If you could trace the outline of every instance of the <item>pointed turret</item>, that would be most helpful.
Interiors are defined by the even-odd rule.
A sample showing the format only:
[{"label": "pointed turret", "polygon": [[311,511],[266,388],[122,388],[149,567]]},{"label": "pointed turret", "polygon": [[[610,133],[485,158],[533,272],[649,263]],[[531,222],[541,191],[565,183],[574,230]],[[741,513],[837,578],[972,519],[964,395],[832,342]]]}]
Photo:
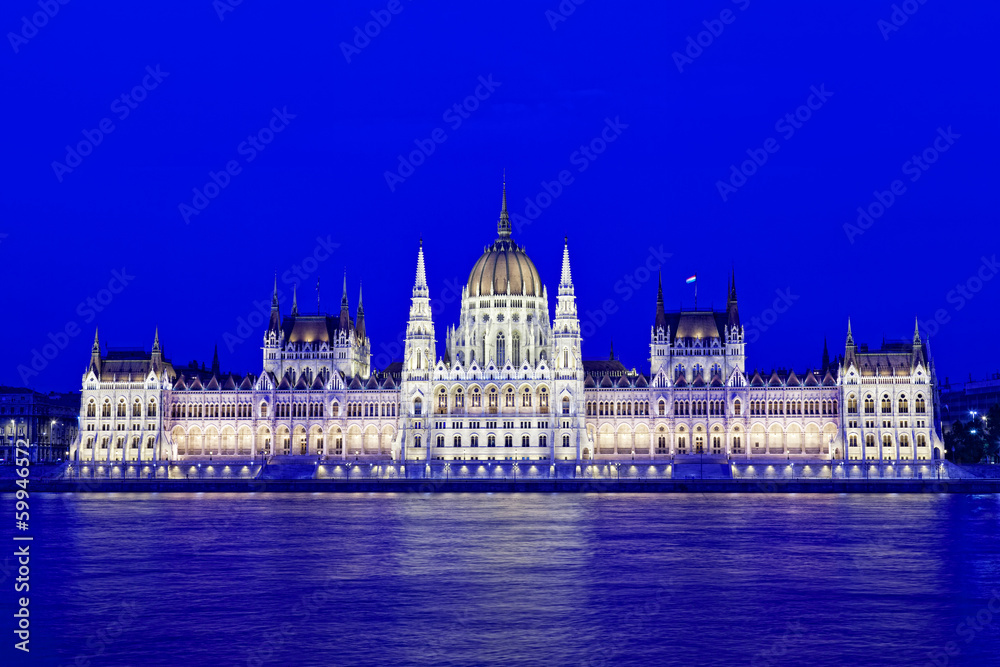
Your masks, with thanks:
[{"label": "pointed turret", "polygon": [[913,342],[915,346],[922,344],[919,331],[919,319],[915,317],[915,326]]},{"label": "pointed turret", "polygon": [[821,370],[824,372],[828,370],[830,365],[830,361],[828,349],[827,342],[826,338],[824,338],[824,346],[822,356],[821,366]]},{"label": "pointed turret", "polygon": [[855,345],[852,333],[852,330],[850,318],[848,320],[846,347],[852,347]]},{"label": "pointed turret", "polygon": [[731,330],[734,326],[738,328],[741,326],[739,317],[737,295],[735,283],[735,269],[733,269],[729,283],[729,292],[727,298],[727,325]]},{"label": "pointed turret", "polygon": [[560,288],[567,287],[571,289],[573,288],[569,255],[568,248],[568,237],[564,237],[564,248],[561,271],[560,284]]},{"label": "pointed turret", "polygon": [[298,315],[297,298],[297,284],[293,286],[293,301],[291,310],[291,314],[293,317]]},{"label": "pointed turret", "polygon": [[98,327],[95,327],[95,335],[92,347],[92,352],[89,370],[93,370],[98,377],[100,377],[102,361],[101,358],[98,331]]},{"label": "pointed turret", "polygon": [[349,313],[349,301],[347,293],[347,280],[346,269],[345,269],[343,285],[339,326],[342,331],[348,331],[351,327],[351,323]]},{"label": "pointed turret", "polygon": [[609,360],[613,361],[615,358],[613,344],[613,337],[610,341],[610,351]]},{"label": "pointed turret", "polygon": [[211,371],[213,376],[219,376],[220,372],[220,366],[218,352],[218,347],[217,342],[215,345],[212,364]]},{"label": "pointed turret", "polygon": [[666,321],[662,285],[662,274],[659,274],[658,279],[658,290],[656,306],[656,313],[654,321],[654,331],[661,328],[665,330],[666,328]]},{"label": "pointed turret", "polygon": [[355,330],[358,341],[363,342],[366,336],[365,329],[364,312],[363,308],[362,289],[359,282],[359,300],[357,309]]},{"label": "pointed turret", "polygon": [[151,366],[154,371],[158,371],[162,362],[162,353],[158,333],[158,326],[154,332],[154,340],[151,353]]},{"label": "pointed turret", "polygon": [[279,306],[277,282],[277,277],[275,272],[274,285],[271,306],[269,323],[268,328],[268,332],[279,332],[281,328]]}]

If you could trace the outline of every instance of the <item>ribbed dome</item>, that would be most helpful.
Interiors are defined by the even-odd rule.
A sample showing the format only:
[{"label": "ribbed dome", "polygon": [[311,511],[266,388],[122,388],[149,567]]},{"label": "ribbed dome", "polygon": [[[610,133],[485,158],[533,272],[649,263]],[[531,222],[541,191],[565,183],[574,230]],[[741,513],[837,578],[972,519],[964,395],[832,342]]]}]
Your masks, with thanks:
[{"label": "ribbed dome", "polygon": [[516,295],[541,296],[542,286],[537,269],[522,249],[511,239],[498,239],[479,259],[472,269],[468,283],[469,296]]}]

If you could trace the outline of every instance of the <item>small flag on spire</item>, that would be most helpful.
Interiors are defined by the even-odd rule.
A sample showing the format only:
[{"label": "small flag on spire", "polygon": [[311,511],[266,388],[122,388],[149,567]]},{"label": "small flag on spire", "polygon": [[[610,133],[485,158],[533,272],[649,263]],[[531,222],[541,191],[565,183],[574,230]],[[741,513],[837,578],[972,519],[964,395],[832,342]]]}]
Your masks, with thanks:
[{"label": "small flag on spire", "polygon": [[688,284],[695,283],[696,281],[696,275],[691,275],[693,276],[688,277],[685,282]]}]

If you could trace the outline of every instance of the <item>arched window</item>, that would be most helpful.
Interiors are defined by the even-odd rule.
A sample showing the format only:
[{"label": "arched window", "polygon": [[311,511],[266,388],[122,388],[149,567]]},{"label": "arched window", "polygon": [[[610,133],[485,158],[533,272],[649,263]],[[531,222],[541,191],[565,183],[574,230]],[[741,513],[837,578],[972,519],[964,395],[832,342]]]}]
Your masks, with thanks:
[{"label": "arched window", "polygon": [[547,412],[549,405],[549,398],[546,387],[542,387],[539,389],[540,405],[543,412]]},{"label": "arched window", "polygon": [[733,412],[735,416],[741,416],[741,401],[737,399],[734,401],[733,408]]},{"label": "arched window", "polygon": [[924,414],[926,410],[926,406],[924,398],[922,394],[918,394],[915,400],[915,412],[918,414]]},{"label": "arched window", "polygon": [[508,387],[505,396],[505,407],[514,407],[514,391],[512,387]]},{"label": "arched window", "polygon": [[118,417],[126,417],[126,407],[124,399],[120,399],[118,403],[116,413]]},{"label": "arched window", "polygon": [[522,441],[521,446],[524,447],[529,447],[530,445],[530,439],[529,435],[526,434],[522,436]]},{"label": "arched window", "polygon": [[447,410],[447,397],[446,390],[442,387],[439,391],[438,396],[436,413],[445,413]]},{"label": "arched window", "polygon": [[142,408],[141,404],[140,399],[136,398],[133,403],[132,414],[133,417],[142,417]]},{"label": "arched window", "polygon": [[105,399],[102,405],[102,417],[111,417],[111,406],[110,399]]},{"label": "arched window", "polygon": [[436,439],[436,443],[437,447],[444,447],[444,436],[442,435],[438,435]]},{"label": "arched window", "polygon": [[496,445],[496,439],[495,435],[488,435],[487,442],[487,446],[490,447],[495,447]]},{"label": "arched window", "polygon": [[883,413],[887,413],[891,412],[891,402],[888,394],[884,394],[881,401],[881,410]]},{"label": "arched window", "polygon": [[567,416],[570,412],[570,400],[567,396],[562,399],[562,414]]},{"label": "arched window", "polygon": [[512,363],[515,367],[520,365],[520,337],[519,333],[515,332],[512,336]]},{"label": "arched window", "polygon": [[898,412],[902,414],[908,414],[908,400],[905,396],[901,396],[898,400]]},{"label": "arched window", "polygon": [[478,447],[478,435],[475,435],[475,434],[470,436],[470,443],[471,447]]},{"label": "arched window", "polygon": [[505,438],[504,443],[505,441],[505,447],[513,447],[513,439],[511,435],[506,435]]},{"label": "arched window", "polygon": [[531,396],[530,389],[526,387],[522,394],[522,407],[531,407]]},{"label": "arched window", "polygon": [[481,395],[479,387],[474,387],[472,391],[471,406],[475,408],[477,407],[481,407]]},{"label": "arched window", "polygon": [[87,417],[96,417],[96,406],[95,402],[92,398],[88,403],[87,407],[87,411],[86,413]]},{"label": "arched window", "polygon": [[414,399],[414,405],[413,414],[419,416],[422,412],[422,399],[418,397]]},{"label": "arched window", "polygon": [[858,402],[856,397],[853,394],[848,397],[848,414],[857,414],[858,410]]},{"label": "arched window", "polygon": [[864,402],[864,408],[865,414],[874,414],[875,410],[875,406],[874,401],[871,395],[866,395]]},{"label": "arched window", "polygon": [[268,418],[268,405],[265,401],[260,404],[260,418]]},{"label": "arched window", "polygon": [[570,437],[567,433],[562,436],[562,446],[565,447],[570,447]]},{"label": "arched window", "polygon": [[461,447],[462,445],[462,440],[461,435],[455,435],[453,441],[454,448],[455,447]]},{"label": "arched window", "polygon": [[503,366],[505,361],[505,340],[502,332],[497,334],[496,343],[496,350],[495,359],[497,366]]},{"label": "arched window", "polygon": [[155,417],[157,413],[156,403],[155,399],[150,399],[147,408],[147,417]]},{"label": "arched window", "polygon": [[414,438],[414,446],[415,448],[419,448],[422,446],[421,441],[421,436],[417,434]]},{"label": "arched window", "polygon": [[[666,406],[665,401],[661,399],[658,403],[658,415],[661,416],[665,415]],[[675,413],[676,411],[676,404],[675,406]]]}]

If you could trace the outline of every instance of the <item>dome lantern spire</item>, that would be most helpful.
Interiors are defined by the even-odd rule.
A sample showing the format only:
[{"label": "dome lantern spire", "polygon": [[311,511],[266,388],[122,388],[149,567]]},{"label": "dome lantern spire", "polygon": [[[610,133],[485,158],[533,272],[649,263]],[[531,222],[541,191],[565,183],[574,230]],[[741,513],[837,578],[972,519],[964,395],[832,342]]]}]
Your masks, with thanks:
[{"label": "dome lantern spire", "polygon": [[505,178],[505,170],[504,172],[502,191],[502,207],[499,220],[498,218],[498,235],[501,240],[506,240],[510,238],[511,234],[511,226],[507,208]]}]

